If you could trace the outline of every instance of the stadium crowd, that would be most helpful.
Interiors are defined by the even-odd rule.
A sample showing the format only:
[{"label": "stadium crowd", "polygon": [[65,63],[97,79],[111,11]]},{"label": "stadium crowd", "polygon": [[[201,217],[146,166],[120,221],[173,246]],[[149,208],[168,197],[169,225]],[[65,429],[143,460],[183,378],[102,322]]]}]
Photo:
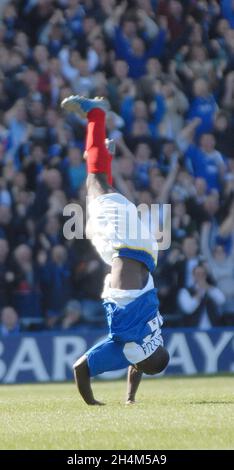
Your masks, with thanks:
[{"label": "stadium crowd", "polygon": [[100,295],[106,268],[87,239],[66,240],[63,235],[63,207],[70,202],[78,202],[84,207],[86,167],[82,157],[84,148],[85,124],[78,116],[62,113],[60,101],[71,94],[106,97],[110,104],[107,120],[108,137],[115,140],[117,151],[114,164],[114,179],[116,187],[137,204],[168,203],[172,204],[172,243],[170,249],[159,253],[158,269],[154,275],[166,326],[199,326],[204,328],[234,323],[234,0],[137,0],[133,1],[99,0],[2,0],[0,7],[0,303],[1,315],[0,334],[13,334],[22,329],[71,328],[84,322],[103,326],[104,318]]}]

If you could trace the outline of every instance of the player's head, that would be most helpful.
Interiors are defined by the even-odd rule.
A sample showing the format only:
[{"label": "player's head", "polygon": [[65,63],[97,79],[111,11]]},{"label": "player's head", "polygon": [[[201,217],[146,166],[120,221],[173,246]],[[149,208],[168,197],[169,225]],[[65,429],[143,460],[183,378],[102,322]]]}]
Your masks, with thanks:
[{"label": "player's head", "polygon": [[159,373],[163,371],[167,366],[169,362],[170,357],[168,352],[164,347],[160,346],[159,346],[153,354],[149,357],[136,365],[136,369],[148,375],[154,375]]}]

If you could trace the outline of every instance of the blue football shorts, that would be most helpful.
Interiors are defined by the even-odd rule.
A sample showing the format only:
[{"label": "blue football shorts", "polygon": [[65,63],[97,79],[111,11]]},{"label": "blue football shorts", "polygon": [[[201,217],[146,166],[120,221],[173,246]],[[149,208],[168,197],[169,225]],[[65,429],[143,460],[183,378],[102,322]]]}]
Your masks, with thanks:
[{"label": "blue football shorts", "polygon": [[125,368],[132,364],[140,362],[152,355],[160,345],[163,346],[163,340],[161,334],[161,328],[163,321],[158,309],[157,289],[151,289],[124,307],[120,308],[113,302],[104,302],[109,329],[109,333],[108,337],[91,348],[86,353],[90,375],[92,377],[106,372]]}]

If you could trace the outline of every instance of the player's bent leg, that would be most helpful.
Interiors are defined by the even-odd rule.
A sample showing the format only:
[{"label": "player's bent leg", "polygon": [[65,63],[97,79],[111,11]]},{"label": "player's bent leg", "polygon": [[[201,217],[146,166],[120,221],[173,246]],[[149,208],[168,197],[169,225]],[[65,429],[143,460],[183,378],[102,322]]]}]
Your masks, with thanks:
[{"label": "player's bent leg", "polygon": [[169,362],[170,357],[168,352],[163,346],[159,346],[153,354],[146,359],[136,364],[137,370],[149,375],[154,375],[159,373],[163,371],[167,366]]},{"label": "player's bent leg", "polygon": [[90,376],[87,357],[86,355],[83,355],[73,366],[75,382],[80,393],[85,402],[89,405],[104,405],[104,403],[97,401],[94,397],[90,381]]}]

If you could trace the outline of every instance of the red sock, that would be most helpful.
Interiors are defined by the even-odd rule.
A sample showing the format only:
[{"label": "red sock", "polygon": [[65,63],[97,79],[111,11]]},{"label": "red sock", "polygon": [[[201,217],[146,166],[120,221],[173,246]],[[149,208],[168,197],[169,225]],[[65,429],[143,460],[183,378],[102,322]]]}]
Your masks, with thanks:
[{"label": "red sock", "polygon": [[88,173],[106,173],[108,177],[108,183],[109,181],[109,175],[111,175],[111,162],[110,155],[105,145],[106,132],[105,131],[105,112],[97,108],[90,111],[87,116],[88,118],[87,134],[86,139],[87,165],[87,169]]}]

